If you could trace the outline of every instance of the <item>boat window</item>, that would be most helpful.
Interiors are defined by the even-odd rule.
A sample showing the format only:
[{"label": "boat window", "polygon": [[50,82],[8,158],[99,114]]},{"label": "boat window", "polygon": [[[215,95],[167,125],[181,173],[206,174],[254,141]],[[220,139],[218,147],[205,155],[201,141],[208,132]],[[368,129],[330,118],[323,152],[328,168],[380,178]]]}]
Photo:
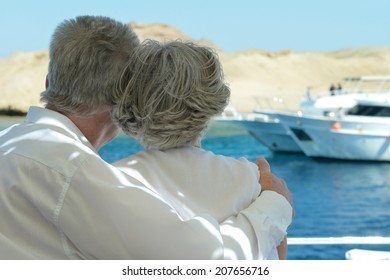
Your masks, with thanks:
[{"label": "boat window", "polygon": [[370,116],[386,117],[390,117],[390,107],[381,106],[361,105],[357,105],[347,111],[347,114],[351,115]]},{"label": "boat window", "polygon": [[304,130],[296,128],[291,128],[292,131],[300,141],[312,141],[311,137],[307,134]]}]

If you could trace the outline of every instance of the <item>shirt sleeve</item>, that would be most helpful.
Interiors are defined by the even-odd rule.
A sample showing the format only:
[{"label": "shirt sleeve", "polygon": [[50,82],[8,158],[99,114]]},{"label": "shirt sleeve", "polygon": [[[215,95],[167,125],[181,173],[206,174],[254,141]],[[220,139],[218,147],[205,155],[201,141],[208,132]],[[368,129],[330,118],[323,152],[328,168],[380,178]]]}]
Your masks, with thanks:
[{"label": "shirt sleeve", "polygon": [[197,217],[183,222],[173,209],[157,195],[137,181],[121,172],[117,169],[105,163],[90,159],[85,161],[82,167],[75,174],[67,190],[64,190],[64,198],[59,200],[58,207],[59,211],[58,226],[63,233],[64,247],[68,254],[77,254],[80,258],[95,259],[223,259],[223,250],[222,239],[218,223],[211,217]]},{"label": "shirt sleeve", "polygon": [[256,201],[247,208],[241,211],[237,216],[229,218],[223,223],[220,226],[224,244],[224,259],[267,259],[272,253],[274,247],[282,241],[286,234],[287,229],[292,220],[292,207],[284,197],[277,193],[272,191],[263,191]]},{"label": "shirt sleeve", "polygon": [[58,226],[62,234],[64,251],[73,259],[72,254],[76,254],[77,258],[94,259],[237,259],[266,259],[275,245],[275,241],[282,240],[291,221],[292,209],[286,199],[275,192],[265,191],[248,207],[219,225],[214,218],[207,216],[200,216],[184,221],[177,214],[173,208],[159,196],[145,187],[138,181],[106,163],[88,158],[76,173],[58,201]]}]

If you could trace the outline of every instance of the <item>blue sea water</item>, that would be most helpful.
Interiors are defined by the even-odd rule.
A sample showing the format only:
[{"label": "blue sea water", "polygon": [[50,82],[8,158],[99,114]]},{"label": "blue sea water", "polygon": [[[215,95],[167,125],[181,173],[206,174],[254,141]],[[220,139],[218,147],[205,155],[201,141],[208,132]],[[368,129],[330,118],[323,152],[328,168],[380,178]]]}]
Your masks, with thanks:
[{"label": "blue sea water", "polygon": [[[218,154],[235,157],[245,157],[254,162],[258,156],[265,156],[270,163],[272,171],[278,176],[284,178],[293,195],[296,212],[296,216],[288,233],[288,237],[310,237],[377,236],[390,237],[390,163],[372,162],[358,162],[323,160],[316,160],[308,158],[302,154],[275,154],[259,143],[244,130],[236,125],[217,122],[213,122],[202,144],[204,148]],[[345,252],[353,248],[390,251],[390,245],[367,245],[352,244],[348,245],[289,245],[287,258],[295,260],[338,260],[345,259]],[[100,154],[107,162],[112,162],[142,150],[142,146],[128,137],[122,134],[100,150]],[[10,123],[0,119],[0,129]]]}]

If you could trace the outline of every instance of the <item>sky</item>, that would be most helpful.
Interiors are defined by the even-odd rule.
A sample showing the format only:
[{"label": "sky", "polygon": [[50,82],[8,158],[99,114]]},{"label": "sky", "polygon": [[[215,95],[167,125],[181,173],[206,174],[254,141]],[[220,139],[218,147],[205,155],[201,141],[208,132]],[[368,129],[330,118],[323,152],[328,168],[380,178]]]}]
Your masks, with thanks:
[{"label": "sky", "polygon": [[1,0],[0,33],[0,57],[4,57],[15,51],[36,51],[48,49],[51,35],[58,24],[64,20],[81,15],[104,15],[126,23],[133,21],[144,23],[161,23],[173,26],[194,39],[208,39],[227,52],[232,52],[250,49],[258,49],[273,52],[289,49],[293,51],[334,51],[342,49],[376,46],[390,46],[390,0],[236,0],[84,0],[51,1],[47,0]]}]

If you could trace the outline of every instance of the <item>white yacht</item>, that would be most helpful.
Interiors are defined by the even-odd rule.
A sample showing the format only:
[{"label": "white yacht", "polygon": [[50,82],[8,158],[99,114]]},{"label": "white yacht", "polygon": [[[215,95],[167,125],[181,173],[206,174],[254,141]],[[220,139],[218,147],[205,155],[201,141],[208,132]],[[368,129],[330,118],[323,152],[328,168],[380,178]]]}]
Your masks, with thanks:
[{"label": "white yacht", "polygon": [[390,136],[390,76],[366,76],[346,78],[344,88],[315,98],[308,98],[300,104],[299,110],[294,113],[273,112],[258,110],[251,114],[236,114],[232,117],[225,119],[238,123],[263,144],[275,152],[303,152],[310,157],[325,157],[345,159],[374,160],[390,160],[390,156],[387,147]]},{"label": "white yacht", "polygon": [[289,152],[302,153],[300,146],[296,143],[291,134],[290,130],[286,129],[284,125],[280,123],[276,112],[258,112],[247,114],[241,114],[237,113],[225,115],[214,119],[218,121],[225,121],[238,124],[246,130],[257,140],[273,152]]},{"label": "white yacht", "polygon": [[319,157],[349,160],[357,160],[390,161],[390,93],[370,94],[364,99],[355,99],[355,105],[350,108],[344,108],[334,114],[325,116],[315,115],[304,115],[278,114],[277,117],[287,130],[291,131],[293,139],[300,147],[307,156],[314,157]]}]

